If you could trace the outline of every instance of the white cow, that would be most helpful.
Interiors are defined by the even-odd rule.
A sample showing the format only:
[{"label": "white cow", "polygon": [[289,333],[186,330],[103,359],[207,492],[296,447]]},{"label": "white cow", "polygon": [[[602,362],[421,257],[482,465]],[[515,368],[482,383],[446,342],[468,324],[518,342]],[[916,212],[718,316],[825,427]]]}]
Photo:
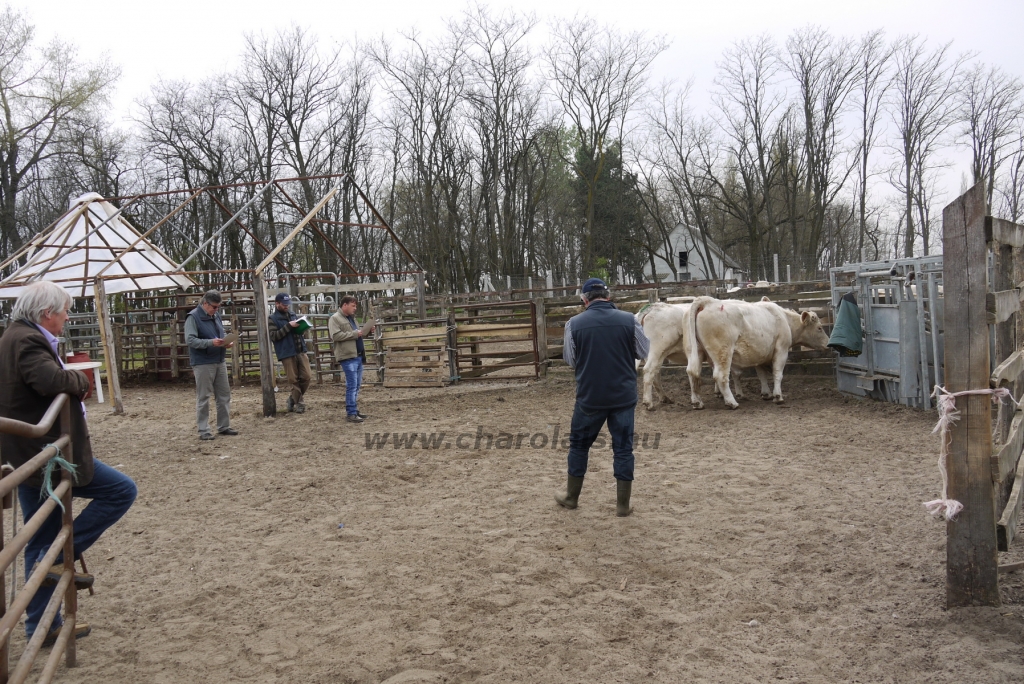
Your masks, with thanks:
[{"label": "white cow", "polygon": [[[689,317],[690,303],[669,304],[663,303],[656,303],[641,310],[635,316],[642,326],[650,342],[648,357],[644,364],[642,402],[648,410],[654,410],[657,403],[674,403],[663,391],[660,382],[660,370],[666,359],[682,366],[687,366],[691,341],[688,332],[690,321]],[[733,374],[736,397],[742,398],[741,385],[739,381],[740,370],[738,367]],[[707,356],[702,356],[702,361],[707,360]],[[694,393],[691,386],[691,398]]]},{"label": "white cow", "polygon": [[[751,303],[735,300],[719,300],[709,297],[698,297],[690,306],[688,331],[691,348],[700,349],[710,360],[717,389],[730,409],[739,406],[730,390],[728,380],[736,368],[754,367],[761,382],[762,398],[782,403],[781,381],[790,348],[799,344],[822,350],[827,348],[828,338],[817,315],[812,312],[797,312],[785,309],[769,301]],[[699,395],[700,387],[701,355],[690,355],[687,368],[691,389],[691,401],[695,409],[704,408]],[[774,381],[774,391],[769,386],[765,366],[771,366]]]},{"label": "white cow", "polygon": [[641,324],[650,343],[648,356],[644,366],[643,377],[643,394],[642,401],[647,410],[655,410],[655,392],[659,401],[672,404],[672,400],[663,393],[660,384],[660,368],[667,359],[685,366],[688,360],[689,337],[686,333],[686,329],[689,324],[689,304],[674,304],[656,303],[636,314],[636,318]]}]

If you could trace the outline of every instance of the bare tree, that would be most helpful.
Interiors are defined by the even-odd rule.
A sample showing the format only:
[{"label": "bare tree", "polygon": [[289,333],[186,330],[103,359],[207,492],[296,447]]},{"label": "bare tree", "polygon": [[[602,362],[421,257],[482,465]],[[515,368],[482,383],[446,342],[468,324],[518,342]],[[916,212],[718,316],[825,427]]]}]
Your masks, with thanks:
[{"label": "bare tree", "polygon": [[7,7],[0,11],[0,253],[8,254],[20,246],[24,237],[17,220],[18,195],[31,181],[38,166],[68,151],[74,121],[104,100],[104,92],[119,76],[118,70],[104,63],[85,65],[79,63],[73,46],[56,41],[39,50],[33,44],[34,29],[20,12]]},{"label": "bare tree", "polygon": [[787,41],[786,67],[799,89],[799,105],[803,115],[803,154],[805,159],[803,236],[796,241],[796,258],[817,258],[822,249],[821,242],[827,216],[854,167],[850,161],[843,158],[843,134],[840,124],[847,100],[854,85],[857,66],[851,41],[847,39],[835,39],[818,26],[797,30]]},{"label": "bare tree", "polygon": [[533,275],[537,270],[537,245],[530,227],[537,208],[534,189],[531,185],[530,156],[540,129],[540,90],[532,75],[533,58],[527,46],[527,39],[537,23],[535,18],[508,12],[494,17],[483,6],[477,6],[466,15],[469,47],[467,57],[472,76],[466,94],[471,107],[470,118],[477,137],[475,143],[479,150],[479,187],[477,212],[481,214],[489,270],[502,274]]},{"label": "bare tree", "polygon": [[786,112],[784,93],[776,87],[779,68],[775,45],[769,36],[763,35],[757,38],[739,41],[726,51],[718,65],[716,104],[722,115],[720,125],[725,136],[724,145],[729,158],[729,167],[714,174],[724,209],[741,223],[746,233],[750,271],[754,277],[765,276],[766,246],[780,222],[772,198],[780,182],[783,160],[773,153],[782,133]]},{"label": "bare tree", "polygon": [[[647,190],[643,195],[644,205],[655,224],[658,250],[652,244],[652,251],[665,260],[677,278],[676,257],[671,235],[677,223],[683,222],[699,239],[695,241],[696,255],[702,262],[703,272],[713,279],[718,277],[709,244],[718,197],[712,172],[719,166],[717,147],[712,134],[712,125],[708,120],[696,120],[686,105],[690,85],[675,94],[663,87],[656,107],[650,111],[650,124],[653,134],[645,156],[639,160],[637,165]],[[665,190],[671,202],[659,198]],[[651,174],[657,174],[657,182]],[[671,210],[663,204],[670,204]]]},{"label": "bare tree", "polygon": [[646,84],[647,72],[652,62],[668,46],[663,39],[638,32],[622,34],[609,27],[600,27],[592,19],[579,17],[569,21],[561,21],[554,26],[552,43],[548,51],[551,86],[571,126],[576,138],[572,154],[565,161],[585,184],[586,190],[583,266],[586,272],[594,266],[595,190],[604,166],[607,144],[622,133],[622,123],[640,97]]},{"label": "bare tree", "polygon": [[972,153],[971,171],[974,183],[985,180],[988,194],[987,209],[991,212],[993,195],[996,183],[996,175],[1000,166],[1012,152],[1021,118],[1024,114],[1024,102],[1021,98],[1024,87],[1019,79],[1008,75],[998,68],[978,63],[970,67],[960,80],[957,90],[957,99],[961,124],[960,139],[963,144],[970,146]]},{"label": "bare tree", "polygon": [[904,256],[913,257],[915,237],[921,235],[924,253],[929,254],[930,220],[925,201],[929,196],[929,176],[937,166],[936,155],[949,128],[955,123],[956,101],[954,94],[958,74],[968,56],[950,57],[950,42],[929,51],[923,38],[914,36],[900,39],[894,51],[893,100],[892,114],[898,137],[899,165],[892,177],[893,183],[904,196],[905,226],[904,239]]},{"label": "bare tree", "polygon": [[[883,31],[877,30],[866,34],[861,38],[859,48],[856,53],[857,69],[855,76],[856,106],[860,132],[857,148],[858,174],[856,181],[856,197],[858,217],[858,254],[863,252],[869,231],[868,188],[873,174],[870,163],[870,158],[878,139],[879,132],[877,126],[884,107],[886,93],[891,83],[888,72],[893,49],[885,44]],[[877,258],[878,251],[876,243],[875,253]]]}]

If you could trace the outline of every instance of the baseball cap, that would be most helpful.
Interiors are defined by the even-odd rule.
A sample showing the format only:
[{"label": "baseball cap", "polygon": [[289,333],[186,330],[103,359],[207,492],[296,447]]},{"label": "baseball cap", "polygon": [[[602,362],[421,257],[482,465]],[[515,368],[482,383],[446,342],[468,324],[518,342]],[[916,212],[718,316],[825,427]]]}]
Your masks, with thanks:
[{"label": "baseball cap", "polygon": [[279,303],[283,303],[286,305],[290,305],[290,296],[285,293],[280,293],[275,296],[275,302]]},{"label": "baseball cap", "polygon": [[582,285],[582,293],[585,294],[596,289],[607,289],[607,285],[600,278],[590,278]]}]

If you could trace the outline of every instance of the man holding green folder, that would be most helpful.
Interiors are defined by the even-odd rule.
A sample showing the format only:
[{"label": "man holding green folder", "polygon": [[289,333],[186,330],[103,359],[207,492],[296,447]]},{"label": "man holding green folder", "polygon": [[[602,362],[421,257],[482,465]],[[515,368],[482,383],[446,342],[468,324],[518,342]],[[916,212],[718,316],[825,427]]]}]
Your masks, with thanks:
[{"label": "man holding green folder", "polygon": [[286,404],[289,412],[303,413],[306,409],[303,399],[311,379],[311,370],[306,350],[304,331],[310,327],[290,311],[290,295],[280,292],[275,298],[275,311],[269,318],[270,337],[274,344],[276,356],[284,367],[288,383],[292,389]]}]

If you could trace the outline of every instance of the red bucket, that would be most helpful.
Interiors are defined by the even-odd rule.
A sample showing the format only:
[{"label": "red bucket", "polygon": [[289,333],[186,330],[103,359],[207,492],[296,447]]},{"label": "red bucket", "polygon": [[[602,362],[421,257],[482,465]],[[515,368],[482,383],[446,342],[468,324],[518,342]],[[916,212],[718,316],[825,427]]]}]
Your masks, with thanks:
[{"label": "red bucket", "polygon": [[[83,363],[92,361],[91,357],[86,353],[78,353],[74,354],[68,354],[66,361],[68,363]],[[94,387],[94,373],[93,369],[87,369],[82,371],[86,374],[89,382],[89,390],[86,395],[81,398],[83,400],[93,395]]]}]

